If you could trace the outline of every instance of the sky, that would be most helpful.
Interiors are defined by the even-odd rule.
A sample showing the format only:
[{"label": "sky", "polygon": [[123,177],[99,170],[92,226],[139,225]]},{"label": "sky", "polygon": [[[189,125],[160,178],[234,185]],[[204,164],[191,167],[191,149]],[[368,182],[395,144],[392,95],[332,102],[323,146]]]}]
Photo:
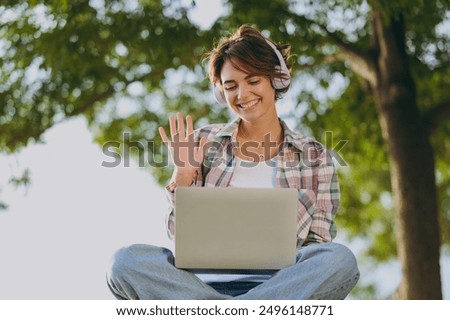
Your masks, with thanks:
[{"label": "sky", "polygon": [[[102,167],[102,162],[111,160],[102,153],[101,146],[94,143],[84,118],[79,117],[64,122],[45,132],[43,144],[31,145],[15,155],[8,156],[0,155],[0,199],[9,205],[9,209],[0,213],[0,299],[113,299],[106,285],[105,274],[111,255],[120,247],[135,243],[148,243],[172,248],[172,244],[167,238],[163,219],[167,211],[167,204],[163,188],[156,184],[148,169],[140,168],[133,160],[129,167],[121,166],[113,168]],[[395,289],[401,278],[400,265],[395,261],[390,264],[377,268],[361,265],[362,277],[360,281],[368,281],[375,279],[380,286],[381,295],[387,295]],[[199,21],[206,27],[210,24],[205,17],[213,21],[222,11],[216,8],[221,1],[196,0],[199,10],[192,12],[192,19]],[[9,185],[8,180],[12,174],[17,174],[27,168],[31,171],[31,185],[27,190]],[[443,258],[441,262],[444,298],[450,299],[450,258]],[[337,241],[347,244],[356,254],[363,248],[360,241],[348,241],[338,233]]]},{"label": "sky", "polygon": [[[0,157],[0,183],[3,189],[1,197],[9,206],[9,210],[0,212],[0,299],[95,299],[110,298],[105,282],[105,273],[111,254],[119,247],[134,243],[150,243],[170,247],[164,229],[164,217],[167,207],[165,195],[162,188],[156,185],[148,171],[140,168],[132,161],[129,167],[106,168],[101,166],[101,162],[109,159],[102,154],[100,147],[92,142],[92,137],[83,118],[77,118],[54,127],[45,134],[46,144],[31,146],[22,151],[18,156]],[[6,183],[11,172],[18,172],[18,168],[30,168],[32,182],[26,193],[22,187],[16,190]]]}]

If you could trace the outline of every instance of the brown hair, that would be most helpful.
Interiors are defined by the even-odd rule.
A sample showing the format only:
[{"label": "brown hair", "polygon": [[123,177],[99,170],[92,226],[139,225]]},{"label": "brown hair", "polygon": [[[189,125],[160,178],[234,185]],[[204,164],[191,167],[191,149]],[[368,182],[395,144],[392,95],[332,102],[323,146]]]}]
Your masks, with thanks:
[{"label": "brown hair", "polygon": [[[224,37],[220,39],[216,47],[206,54],[205,59],[209,59],[209,75],[210,81],[216,85],[221,85],[221,71],[225,61],[230,61],[234,67],[243,72],[266,76],[272,79],[280,76],[279,68],[280,62],[276,54],[267,41],[272,42],[280,52],[289,68],[287,61],[290,56],[290,44],[283,45],[277,44],[264,37],[262,33],[257,29],[247,25],[242,25],[235,33],[228,37]],[[289,85],[285,88],[281,89],[276,89],[276,99],[281,98],[284,93],[288,91]]]}]

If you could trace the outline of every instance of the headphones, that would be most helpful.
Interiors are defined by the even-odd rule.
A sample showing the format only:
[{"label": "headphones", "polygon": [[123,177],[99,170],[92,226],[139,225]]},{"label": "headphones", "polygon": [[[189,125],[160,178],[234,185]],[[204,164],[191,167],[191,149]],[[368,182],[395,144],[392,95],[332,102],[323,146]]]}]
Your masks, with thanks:
[{"label": "headphones", "polygon": [[[280,65],[275,67],[280,71],[280,76],[275,78],[271,79],[272,86],[276,89],[283,89],[287,87],[290,83],[290,73],[282,56],[280,52],[273,43],[266,39],[266,41],[276,54],[278,58]],[[225,96],[222,90],[217,86],[213,83],[213,91],[215,99],[219,104],[226,104]]]}]

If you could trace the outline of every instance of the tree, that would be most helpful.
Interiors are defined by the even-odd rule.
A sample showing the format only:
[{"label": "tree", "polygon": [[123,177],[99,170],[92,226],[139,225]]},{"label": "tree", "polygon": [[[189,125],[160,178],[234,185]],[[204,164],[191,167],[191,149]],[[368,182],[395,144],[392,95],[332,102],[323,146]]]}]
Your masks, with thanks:
[{"label": "tree", "polygon": [[[319,136],[331,129],[336,136],[349,140],[343,156],[352,168],[340,172],[343,189],[342,214],[338,221],[354,235],[371,234],[371,254],[381,259],[387,259],[395,253],[395,244],[403,267],[403,278],[397,297],[407,299],[441,299],[439,259],[440,244],[449,242],[450,174],[446,168],[450,125],[445,120],[450,112],[450,98],[446,89],[450,82],[450,41],[445,24],[450,20],[448,0],[390,2],[381,0],[365,2],[346,0],[308,2],[283,0],[271,1],[227,1],[228,13],[217,20],[210,30],[203,30],[189,20],[189,12],[196,2],[186,5],[180,1],[145,1],[135,2],[110,1],[104,6],[94,7],[86,0],[62,2],[10,1],[0,8],[1,66],[0,150],[12,152],[32,141],[38,141],[44,131],[59,121],[77,115],[86,116],[96,134],[98,142],[121,141],[137,153],[146,148],[145,141],[155,141],[156,148],[144,150],[161,164],[163,155],[155,128],[167,118],[166,113],[179,110],[193,114],[198,124],[227,120],[226,109],[213,104],[201,56],[217,38],[244,23],[254,24],[278,41],[291,43],[297,58],[293,63],[294,85],[304,89],[297,94],[297,103],[291,111],[293,118]],[[160,165],[153,172],[163,184],[170,171]],[[183,79],[175,88],[168,86],[165,81],[173,74]],[[133,140],[123,140],[124,131],[133,132]],[[131,111],[117,107],[128,101]],[[316,83],[310,88],[304,83]]]}]

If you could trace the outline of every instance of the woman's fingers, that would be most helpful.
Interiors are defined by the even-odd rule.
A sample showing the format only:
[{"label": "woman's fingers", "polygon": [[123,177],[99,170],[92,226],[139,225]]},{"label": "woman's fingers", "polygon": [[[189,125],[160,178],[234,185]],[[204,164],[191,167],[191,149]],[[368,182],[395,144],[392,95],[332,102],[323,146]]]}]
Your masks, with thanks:
[{"label": "woman's fingers", "polygon": [[159,133],[161,137],[163,142],[166,143],[170,142],[169,141],[169,140],[165,131],[163,127],[159,127]]},{"label": "woman's fingers", "polygon": [[177,127],[180,140],[184,140],[186,138],[185,125],[183,116],[181,112],[178,112],[177,115],[177,122],[178,126]]},{"label": "woman's fingers", "polygon": [[187,130],[187,134],[188,138],[192,133],[193,135],[193,120],[191,116],[189,115],[186,116]]},{"label": "woman's fingers", "polygon": [[[171,139],[169,139],[166,132],[163,127],[159,127],[158,130],[163,142],[170,145],[174,150],[173,156],[180,157],[179,161],[186,162],[192,159],[196,162],[188,165],[196,167],[201,165],[204,157],[204,151],[207,140],[205,136],[201,138],[197,147],[195,147],[194,139],[193,118],[189,115],[186,116],[186,125],[184,122],[183,116],[180,112],[175,115],[171,115],[169,118],[169,122]],[[183,145],[176,143],[181,141],[185,141]],[[189,154],[193,154],[193,158],[189,158]]]},{"label": "woman's fingers", "polygon": [[170,132],[172,140],[173,141],[176,134],[177,134],[176,119],[174,115],[170,115],[169,118],[169,122]]},{"label": "woman's fingers", "polygon": [[[186,116],[186,125],[182,114],[179,112],[175,115],[169,115],[169,128],[171,137],[170,141],[163,127],[159,127],[159,133],[164,143],[173,142],[176,140],[181,141],[189,140],[194,138],[194,134],[193,121],[192,117],[189,115]],[[176,138],[174,137],[179,136]]]},{"label": "woman's fingers", "polygon": [[185,121],[181,112],[179,112],[175,115],[171,115],[169,118],[170,134],[173,142],[176,135],[178,135],[179,140],[183,140],[186,139],[189,135],[189,134],[193,133],[193,124],[192,117],[188,115],[186,118],[187,130],[188,131],[186,131]]}]

